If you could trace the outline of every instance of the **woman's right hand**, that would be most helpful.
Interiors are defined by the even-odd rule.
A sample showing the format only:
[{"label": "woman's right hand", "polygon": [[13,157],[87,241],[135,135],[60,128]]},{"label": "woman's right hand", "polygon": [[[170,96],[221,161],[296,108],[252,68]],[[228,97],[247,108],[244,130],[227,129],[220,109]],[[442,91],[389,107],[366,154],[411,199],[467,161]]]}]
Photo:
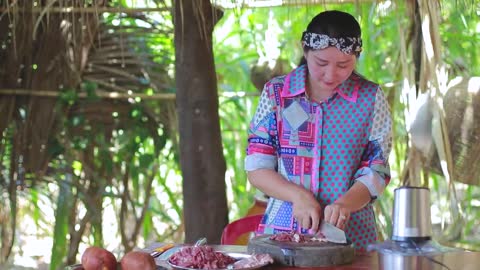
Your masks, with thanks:
[{"label": "woman's right hand", "polygon": [[322,209],[320,204],[315,198],[311,192],[307,191],[298,195],[292,202],[293,217],[297,220],[298,223],[302,228],[311,230],[311,233],[316,233],[319,227],[320,221],[322,217]]},{"label": "woman's right hand", "polygon": [[318,231],[320,221],[322,217],[323,211],[320,205],[314,196],[313,193],[301,186],[287,180],[279,173],[271,169],[258,169],[253,171],[249,171],[247,175],[250,182],[254,186],[269,196],[285,201],[288,201],[292,203],[292,214],[302,228],[306,229],[310,229],[314,232]]}]

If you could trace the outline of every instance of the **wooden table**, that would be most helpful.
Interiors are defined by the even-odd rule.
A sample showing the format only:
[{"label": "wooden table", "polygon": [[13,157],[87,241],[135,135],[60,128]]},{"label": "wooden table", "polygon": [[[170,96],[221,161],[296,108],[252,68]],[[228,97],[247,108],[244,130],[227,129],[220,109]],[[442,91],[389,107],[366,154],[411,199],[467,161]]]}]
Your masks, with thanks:
[{"label": "wooden table", "polygon": [[[377,252],[370,252],[368,253],[356,253],[353,263],[344,265],[325,267],[302,267],[304,268],[276,265],[269,265],[261,268],[258,270],[380,270]],[[475,270],[480,269],[480,252],[473,252],[450,253],[443,256],[442,262],[450,267],[450,269]],[[214,248],[220,251],[235,253],[247,253],[247,246],[223,245],[213,245]],[[403,269],[432,269],[431,261],[421,257],[412,267],[402,268]],[[161,256],[156,258],[156,262],[159,270],[171,270],[171,268],[165,260],[161,260]],[[158,243],[154,243],[154,244],[142,250],[150,253],[156,248],[164,244]],[[84,270],[79,263],[75,265],[67,266],[64,270]],[[428,262],[429,267],[425,268],[419,268],[415,265],[422,264],[422,259]],[[393,265],[388,268],[393,269]],[[175,252],[173,248],[171,252]],[[401,269],[397,267],[396,269]]]},{"label": "wooden table", "polygon": [[[271,265],[260,268],[263,270],[304,270],[308,269],[323,270],[378,270],[378,258],[376,252],[371,252],[369,253],[357,253],[352,264],[343,265],[327,267],[317,267],[313,268],[301,267],[303,268],[275,265]],[[247,246],[231,245],[212,245],[215,249],[226,252],[241,253],[247,253]],[[161,243],[156,243],[143,250],[149,252],[153,251],[156,248],[162,245]],[[165,262],[158,259],[156,259],[157,265],[167,268]]]},{"label": "wooden table", "polygon": [[270,270],[300,270],[298,269],[304,270],[308,269],[323,270],[379,270],[378,263],[378,258],[376,252],[370,252],[372,253],[356,254],[353,263],[351,264],[336,266],[325,267],[303,268],[283,266],[279,266],[275,265],[267,266],[261,269]]}]

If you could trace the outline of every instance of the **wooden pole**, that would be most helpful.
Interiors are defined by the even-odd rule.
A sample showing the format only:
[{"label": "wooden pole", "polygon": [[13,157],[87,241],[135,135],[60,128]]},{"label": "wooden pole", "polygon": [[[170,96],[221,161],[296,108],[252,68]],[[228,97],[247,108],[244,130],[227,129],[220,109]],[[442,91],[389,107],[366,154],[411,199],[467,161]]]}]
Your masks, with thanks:
[{"label": "wooden pole", "polygon": [[[106,99],[117,99],[140,98],[146,100],[172,100],[176,99],[176,93],[157,93],[153,94],[135,93],[108,92],[104,91],[98,91],[93,95]],[[0,89],[0,95],[12,95],[27,96],[50,97],[56,97],[60,96],[62,92],[57,91],[45,90],[23,89]],[[219,95],[223,97],[229,98],[237,97],[235,98],[244,97],[258,96],[261,95],[257,92],[251,92],[239,91],[237,92],[227,92],[219,93]],[[87,93],[79,93],[76,95],[80,98],[86,98],[88,97]]]},{"label": "wooden pole", "polygon": [[[138,98],[152,100],[162,100],[175,99],[175,93],[157,93],[152,95],[140,93],[136,93],[128,94],[130,93],[110,92],[97,92],[93,95],[101,98],[114,99],[119,99]],[[18,95],[27,96],[50,97],[56,97],[60,96],[63,92],[55,91],[42,90],[24,89],[0,89],[0,95]],[[88,97],[87,93],[79,93],[76,95],[80,98],[86,98]]]}]

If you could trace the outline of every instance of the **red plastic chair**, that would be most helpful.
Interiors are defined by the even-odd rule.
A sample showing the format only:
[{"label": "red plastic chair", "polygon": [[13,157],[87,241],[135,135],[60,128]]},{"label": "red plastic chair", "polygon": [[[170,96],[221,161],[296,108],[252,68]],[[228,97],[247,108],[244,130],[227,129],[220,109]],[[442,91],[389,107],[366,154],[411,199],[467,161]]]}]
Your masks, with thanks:
[{"label": "red plastic chair", "polygon": [[223,231],[221,239],[221,244],[228,245],[247,245],[251,232],[255,232],[264,214],[258,214],[244,217],[234,221],[226,225]]}]

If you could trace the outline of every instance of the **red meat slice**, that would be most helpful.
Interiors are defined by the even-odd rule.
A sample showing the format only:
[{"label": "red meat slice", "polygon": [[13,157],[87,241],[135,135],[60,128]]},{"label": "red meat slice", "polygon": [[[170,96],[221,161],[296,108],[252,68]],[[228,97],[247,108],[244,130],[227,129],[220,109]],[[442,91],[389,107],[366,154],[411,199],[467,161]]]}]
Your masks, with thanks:
[{"label": "red meat slice", "polygon": [[282,242],[292,242],[299,243],[320,242],[327,242],[327,241],[323,235],[323,234],[319,233],[316,235],[312,237],[313,236],[307,236],[299,234],[293,231],[291,232],[283,232],[270,236],[269,239],[272,240]]},{"label": "red meat slice", "polygon": [[177,266],[190,268],[201,269],[223,269],[236,261],[234,258],[220,252],[216,252],[211,246],[194,246],[190,247],[185,247],[173,254],[169,259],[170,263]]}]

